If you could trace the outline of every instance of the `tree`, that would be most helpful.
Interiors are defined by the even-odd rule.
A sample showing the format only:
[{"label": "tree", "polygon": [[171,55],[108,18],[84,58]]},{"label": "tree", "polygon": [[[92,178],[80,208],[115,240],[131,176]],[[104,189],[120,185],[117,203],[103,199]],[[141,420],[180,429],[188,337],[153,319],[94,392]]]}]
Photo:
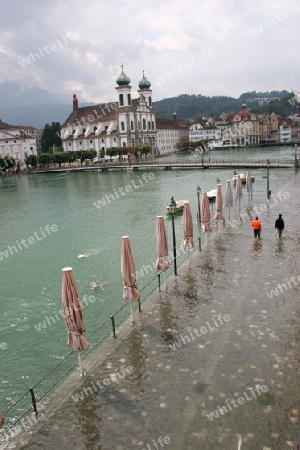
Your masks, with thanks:
[{"label": "tree", "polygon": [[139,147],[139,151],[141,155],[150,153],[152,149],[150,145],[148,144],[143,144],[143,145]]},{"label": "tree", "polygon": [[37,165],[37,159],[36,155],[28,155],[25,159],[25,163],[27,167],[29,164],[34,167],[38,166]]},{"label": "tree", "polygon": [[60,148],[62,147],[62,143],[60,135],[60,126],[59,122],[52,122],[52,124],[45,124],[45,125],[41,138],[41,144],[42,152],[45,153],[52,153],[53,144],[55,147]]},{"label": "tree", "polygon": [[69,155],[65,152],[55,152],[52,159],[53,163],[58,164],[60,169],[62,163],[70,161],[69,160]]},{"label": "tree", "polygon": [[97,156],[97,151],[92,148],[90,149],[85,151],[86,153],[86,159],[90,160],[92,162]]},{"label": "tree", "polygon": [[106,149],[106,155],[110,157],[116,156],[118,154],[117,152],[117,148],[115,147],[110,147]]},{"label": "tree", "polygon": [[15,165],[15,161],[13,157],[9,156],[5,156],[4,158],[2,157],[0,157],[0,171],[5,170],[11,168],[13,168]]},{"label": "tree", "polygon": [[38,156],[38,162],[43,165],[46,165],[51,163],[52,161],[52,156],[54,156],[47,153],[43,153]]},{"label": "tree", "polygon": [[177,144],[177,145],[180,150],[184,152],[188,152],[192,147],[193,146],[193,142],[189,141],[184,141]]}]

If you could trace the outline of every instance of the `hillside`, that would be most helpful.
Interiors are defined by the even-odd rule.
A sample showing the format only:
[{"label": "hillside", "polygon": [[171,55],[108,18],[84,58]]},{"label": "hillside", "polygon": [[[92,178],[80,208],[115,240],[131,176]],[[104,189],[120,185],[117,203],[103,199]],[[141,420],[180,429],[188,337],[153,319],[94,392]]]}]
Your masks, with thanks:
[{"label": "hillside", "polygon": [[[171,118],[176,111],[178,118],[193,119],[205,116],[213,116],[217,117],[224,113],[234,112],[239,110],[244,102],[254,113],[271,112],[286,116],[296,107],[292,100],[294,95],[285,91],[258,92],[254,91],[244,93],[237,99],[227,96],[217,96],[189,95],[185,94],[175,97],[153,102],[157,117],[166,118]],[[6,81],[0,85],[0,119],[7,123],[17,125],[29,125],[39,128],[44,128],[46,123],[58,122],[63,123],[72,111],[72,99],[70,95],[56,97],[47,91],[43,90],[36,86],[30,89],[22,88],[15,82]],[[82,98],[80,105],[84,106],[93,104]]]},{"label": "hillside", "polygon": [[167,118],[171,118],[175,111],[178,118],[194,119],[205,116],[207,117],[212,116],[218,117],[220,114],[233,112],[241,109],[242,104],[246,103],[247,107],[256,113],[263,112],[273,112],[277,114],[286,115],[290,114],[293,108],[292,104],[288,101],[294,96],[286,91],[257,92],[253,91],[242,94],[238,99],[225,96],[214,96],[210,97],[199,95],[192,95],[184,94],[176,97],[164,99],[153,103],[157,117]]}]

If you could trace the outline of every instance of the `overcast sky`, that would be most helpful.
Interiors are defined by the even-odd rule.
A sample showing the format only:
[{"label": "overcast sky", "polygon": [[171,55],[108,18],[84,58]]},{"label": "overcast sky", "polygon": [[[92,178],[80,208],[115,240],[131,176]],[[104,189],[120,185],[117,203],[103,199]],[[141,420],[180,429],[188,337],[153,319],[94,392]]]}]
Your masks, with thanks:
[{"label": "overcast sky", "polygon": [[300,57],[299,53],[300,31],[300,1],[279,0],[104,0],[1,0],[0,56],[0,83],[6,80],[17,81],[25,87],[37,85],[53,94],[69,94],[71,103],[73,91],[77,93],[79,100],[83,97],[94,102],[115,101],[115,81],[121,70],[119,65],[124,64],[124,72],[130,77],[134,95],[143,71],[152,84],[153,99],[157,100],[182,94],[225,95],[237,97],[245,91],[290,90],[291,86],[300,90]]}]

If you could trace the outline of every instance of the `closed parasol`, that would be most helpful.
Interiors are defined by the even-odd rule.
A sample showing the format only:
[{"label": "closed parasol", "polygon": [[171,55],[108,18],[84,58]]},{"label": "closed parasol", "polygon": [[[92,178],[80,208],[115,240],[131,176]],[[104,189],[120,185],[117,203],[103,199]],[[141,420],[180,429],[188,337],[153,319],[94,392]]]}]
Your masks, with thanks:
[{"label": "closed parasol", "polygon": [[158,216],[157,218],[156,233],[156,250],[158,254],[158,258],[156,262],[156,270],[166,271],[169,267],[170,263],[168,255],[168,239],[163,216]]},{"label": "closed parasol", "polygon": [[226,182],[225,199],[225,206],[229,208],[229,220],[230,218],[230,207],[234,206],[233,205],[233,195],[230,180],[227,180]]},{"label": "closed parasol", "polygon": [[250,171],[247,171],[246,178],[246,189],[249,194],[249,203],[251,198],[252,200],[252,181],[250,173]]},{"label": "closed parasol", "polygon": [[215,220],[221,221],[225,221],[225,218],[223,212],[223,199],[222,195],[221,184],[218,184],[217,186],[216,205],[216,213],[214,217]]},{"label": "closed parasol", "polygon": [[236,187],[235,198],[238,200],[239,204],[239,215],[241,211],[241,207],[242,189],[242,182],[240,176],[241,175],[238,175],[236,181]]},{"label": "closed parasol", "polygon": [[207,192],[204,192],[202,196],[201,208],[202,228],[204,232],[211,232],[212,230],[212,228],[210,222],[210,217],[209,199],[207,195]]},{"label": "closed parasol", "polygon": [[182,242],[182,246],[189,249],[194,247],[193,238],[193,222],[190,207],[189,201],[185,201],[184,204],[183,214],[182,225],[184,237]]},{"label": "closed parasol", "polygon": [[78,357],[81,375],[83,372],[81,353],[82,350],[87,350],[89,344],[88,344],[84,334],[85,330],[83,322],[83,314],[82,307],[76,283],[73,275],[72,268],[68,267],[62,269],[63,274],[62,277],[62,305],[65,321],[68,331],[68,341],[67,343],[73,350],[78,352]]},{"label": "closed parasol", "polygon": [[121,272],[123,280],[124,287],[123,292],[123,299],[130,299],[131,314],[131,318],[132,322],[134,321],[133,314],[133,310],[132,301],[139,301],[140,297],[139,291],[136,286],[136,268],[131,249],[130,241],[128,236],[122,236],[121,263]]}]

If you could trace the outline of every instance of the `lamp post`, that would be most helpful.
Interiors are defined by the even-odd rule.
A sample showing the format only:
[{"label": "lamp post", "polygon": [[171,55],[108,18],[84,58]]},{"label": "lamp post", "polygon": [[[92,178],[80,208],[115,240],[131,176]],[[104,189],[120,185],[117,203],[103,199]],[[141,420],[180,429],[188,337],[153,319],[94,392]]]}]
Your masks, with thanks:
[{"label": "lamp post", "polygon": [[201,189],[198,185],[197,189],[196,193],[197,191],[198,203],[198,211],[197,218],[198,222],[201,222],[201,216],[200,203],[200,199]]},{"label": "lamp post", "polygon": [[269,173],[270,163],[268,158],[267,160],[267,196],[268,200],[271,194],[271,191],[269,189]]},{"label": "lamp post", "polygon": [[172,216],[172,224],[173,240],[173,244],[174,262],[174,273],[176,277],[177,275],[177,270],[176,251],[176,244],[175,229],[174,218],[176,210],[176,201],[175,201],[173,196],[172,196],[170,204],[170,212]]}]

